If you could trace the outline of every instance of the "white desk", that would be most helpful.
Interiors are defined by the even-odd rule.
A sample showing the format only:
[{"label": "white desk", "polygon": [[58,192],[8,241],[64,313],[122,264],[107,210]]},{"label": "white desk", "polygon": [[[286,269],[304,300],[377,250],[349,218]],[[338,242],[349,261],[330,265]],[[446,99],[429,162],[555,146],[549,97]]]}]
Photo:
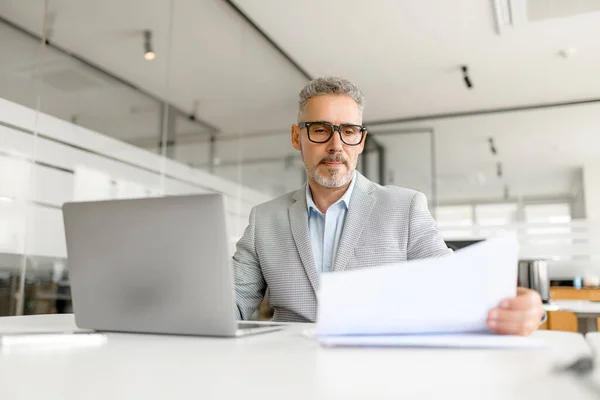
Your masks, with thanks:
[{"label": "white desk", "polygon": [[584,300],[557,300],[543,306],[546,311],[562,311],[571,312],[576,315],[578,323],[578,332],[584,335],[590,332],[597,332],[598,330],[597,320],[600,316],[600,302],[596,302]]},{"label": "white desk", "polygon": [[[3,399],[99,399],[118,398],[163,399],[167,398],[230,399],[384,399],[388,398],[533,399],[565,398],[590,399],[597,397],[572,377],[551,372],[553,366],[571,361],[579,356],[589,354],[589,349],[582,335],[565,332],[538,331],[536,335],[548,341],[551,347],[540,350],[366,349],[325,349],[299,334],[307,325],[291,324],[284,331],[237,339],[225,339],[125,334],[109,334],[107,343],[95,347],[71,349],[0,350],[0,379]],[[0,332],[47,331],[61,331],[75,328],[71,315],[50,315],[46,316],[0,318]]]},{"label": "white desk", "polygon": [[597,356],[600,356],[600,332],[594,332],[592,333],[588,333],[585,337],[588,342],[592,348],[596,353]]},{"label": "white desk", "polygon": [[594,354],[595,362],[596,366],[591,379],[596,385],[600,390],[600,332],[593,332],[585,335],[585,337]]}]

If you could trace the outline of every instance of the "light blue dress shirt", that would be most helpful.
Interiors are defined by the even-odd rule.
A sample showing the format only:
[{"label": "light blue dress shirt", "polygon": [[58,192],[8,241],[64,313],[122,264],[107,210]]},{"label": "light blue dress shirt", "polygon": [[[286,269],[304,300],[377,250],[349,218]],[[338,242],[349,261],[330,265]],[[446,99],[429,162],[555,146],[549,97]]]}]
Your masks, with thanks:
[{"label": "light blue dress shirt", "polygon": [[333,271],[333,267],[337,250],[341,237],[350,200],[356,180],[356,170],[350,185],[344,195],[335,203],[330,206],[325,214],[319,211],[313,200],[310,188],[308,184],[306,190],[306,198],[308,210],[308,222],[309,234],[316,268],[318,273]]}]

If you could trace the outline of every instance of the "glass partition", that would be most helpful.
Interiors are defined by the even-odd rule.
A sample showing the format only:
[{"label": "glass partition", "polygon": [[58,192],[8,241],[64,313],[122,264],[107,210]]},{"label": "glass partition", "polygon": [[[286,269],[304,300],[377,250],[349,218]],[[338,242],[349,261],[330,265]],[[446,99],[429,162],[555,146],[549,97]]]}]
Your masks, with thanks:
[{"label": "glass partition", "polygon": [[[0,92],[0,316],[21,314],[25,308],[35,311],[35,306],[24,301],[35,290],[32,285],[33,281],[26,273],[26,267],[30,266],[36,261],[27,256],[32,246],[36,218],[42,220],[49,216],[39,209],[45,206],[43,197],[56,197],[48,184],[37,187],[31,183],[36,179],[46,179],[55,171],[48,171],[36,158],[36,144],[39,133],[39,112],[42,107],[42,79],[46,46],[41,36],[36,36],[17,26],[0,10]],[[44,3],[31,4],[28,16],[29,25],[40,31],[47,22]],[[1,5],[0,9],[5,9],[7,5]]]},{"label": "glass partition", "polygon": [[0,209],[3,214],[0,224],[0,243],[3,261],[0,273],[0,311],[3,315],[71,312],[67,257],[61,208],[65,202],[130,198],[212,192],[220,192],[226,196],[231,253],[247,224],[251,207],[281,194],[300,188],[306,180],[302,160],[290,143],[290,125],[296,122],[298,92],[307,81],[267,40],[226,2],[207,0],[192,2],[169,0],[140,8],[140,2],[111,0],[107,2],[51,0],[34,5],[14,2],[0,6],[0,49],[6,57],[0,58],[0,121]]},{"label": "glass partition", "polygon": [[[104,5],[91,1],[71,2],[48,0],[37,9],[34,5],[18,4],[0,9],[3,53],[11,56],[0,60],[0,74],[2,103],[0,149],[2,201],[1,206],[10,218],[2,220],[5,226],[0,241],[5,250],[4,275],[8,276],[8,306],[1,309],[4,315],[63,313],[72,311],[65,239],[61,208],[65,202],[145,197],[165,194],[167,186],[165,162],[161,160],[167,154],[164,130],[170,127],[163,123],[176,115],[164,100],[168,91],[167,69],[170,40],[170,2],[164,2],[161,10],[145,19],[148,29],[154,29],[153,45],[162,55],[154,65],[143,57],[144,28],[137,31],[129,26],[126,33],[118,26],[137,17],[134,10],[121,9],[121,20],[108,18],[112,12]],[[154,69],[153,74],[158,83],[153,93],[139,89],[136,77],[127,76],[113,61],[128,63],[132,70]],[[122,44],[129,42],[138,49],[124,58]],[[40,12],[39,24],[34,24],[33,11]]]}]

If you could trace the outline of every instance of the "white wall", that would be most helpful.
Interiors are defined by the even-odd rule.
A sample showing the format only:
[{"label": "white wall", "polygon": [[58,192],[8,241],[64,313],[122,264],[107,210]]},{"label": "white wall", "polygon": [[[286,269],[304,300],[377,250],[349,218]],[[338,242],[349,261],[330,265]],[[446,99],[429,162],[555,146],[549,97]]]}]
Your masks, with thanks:
[{"label": "white wall", "polygon": [[[598,143],[598,127],[600,123],[600,102],[582,105],[428,120],[414,122],[371,126],[367,125],[373,135],[386,132],[379,140],[387,144],[388,168],[394,170],[396,184],[419,185],[428,188],[430,155],[428,133],[416,134],[433,128],[435,132],[439,202],[444,203],[470,203],[486,201],[502,200],[504,184],[509,184],[511,197],[538,198],[564,198],[574,194],[573,188],[578,172],[584,165],[600,159],[600,147]],[[488,140],[491,136],[499,153],[495,156],[490,153]],[[496,177],[496,162],[501,162],[503,166],[503,178]]]},{"label": "white wall", "polygon": [[[0,253],[23,254],[48,257],[66,257],[61,207],[65,201],[82,200],[215,192],[223,193],[228,200],[229,233],[234,238],[238,238],[246,227],[250,210],[253,206],[269,199],[268,195],[210,174],[167,159],[95,132],[41,113],[36,117],[35,111],[0,98]],[[37,138],[32,132],[39,132]]]},{"label": "white wall", "polygon": [[584,190],[585,203],[585,207],[587,218],[591,220],[600,220],[600,161],[594,161],[585,164],[583,171],[583,179],[585,191]]},{"label": "white wall", "polygon": [[571,217],[574,219],[586,219],[585,189],[583,175],[583,169],[580,169],[577,173],[576,181],[574,187],[574,194],[571,203]]},{"label": "white wall", "polygon": [[[502,201],[505,183],[509,186],[510,197],[514,199],[562,199],[577,195],[578,174],[584,164],[600,158],[600,148],[597,144],[597,128],[600,124],[600,103],[583,105],[420,121],[409,123],[368,126],[370,131],[387,149],[387,175],[393,179],[393,184],[420,190],[429,195],[431,191],[431,154],[429,129],[435,130],[438,193],[440,204],[448,204]],[[248,137],[241,135],[237,137],[228,136],[227,140],[217,139],[216,156],[223,162],[243,162],[259,159],[299,156],[291,146],[289,128],[284,128],[279,132],[268,136]],[[207,163],[208,146],[206,142],[185,144],[177,145],[176,155],[182,162]],[[495,157],[490,153],[488,140],[494,138],[498,153]],[[496,162],[503,164],[503,178],[496,177]]]}]

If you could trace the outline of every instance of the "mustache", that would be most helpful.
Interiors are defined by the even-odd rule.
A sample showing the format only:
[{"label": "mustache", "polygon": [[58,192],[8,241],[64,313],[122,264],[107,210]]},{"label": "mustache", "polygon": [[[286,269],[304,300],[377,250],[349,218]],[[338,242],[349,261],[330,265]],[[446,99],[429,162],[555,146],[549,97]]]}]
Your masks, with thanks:
[{"label": "mustache", "polygon": [[333,153],[335,154],[330,154],[322,159],[319,164],[323,163],[330,162],[337,162],[342,163],[348,166],[348,161],[344,156],[343,154],[339,153]]}]

